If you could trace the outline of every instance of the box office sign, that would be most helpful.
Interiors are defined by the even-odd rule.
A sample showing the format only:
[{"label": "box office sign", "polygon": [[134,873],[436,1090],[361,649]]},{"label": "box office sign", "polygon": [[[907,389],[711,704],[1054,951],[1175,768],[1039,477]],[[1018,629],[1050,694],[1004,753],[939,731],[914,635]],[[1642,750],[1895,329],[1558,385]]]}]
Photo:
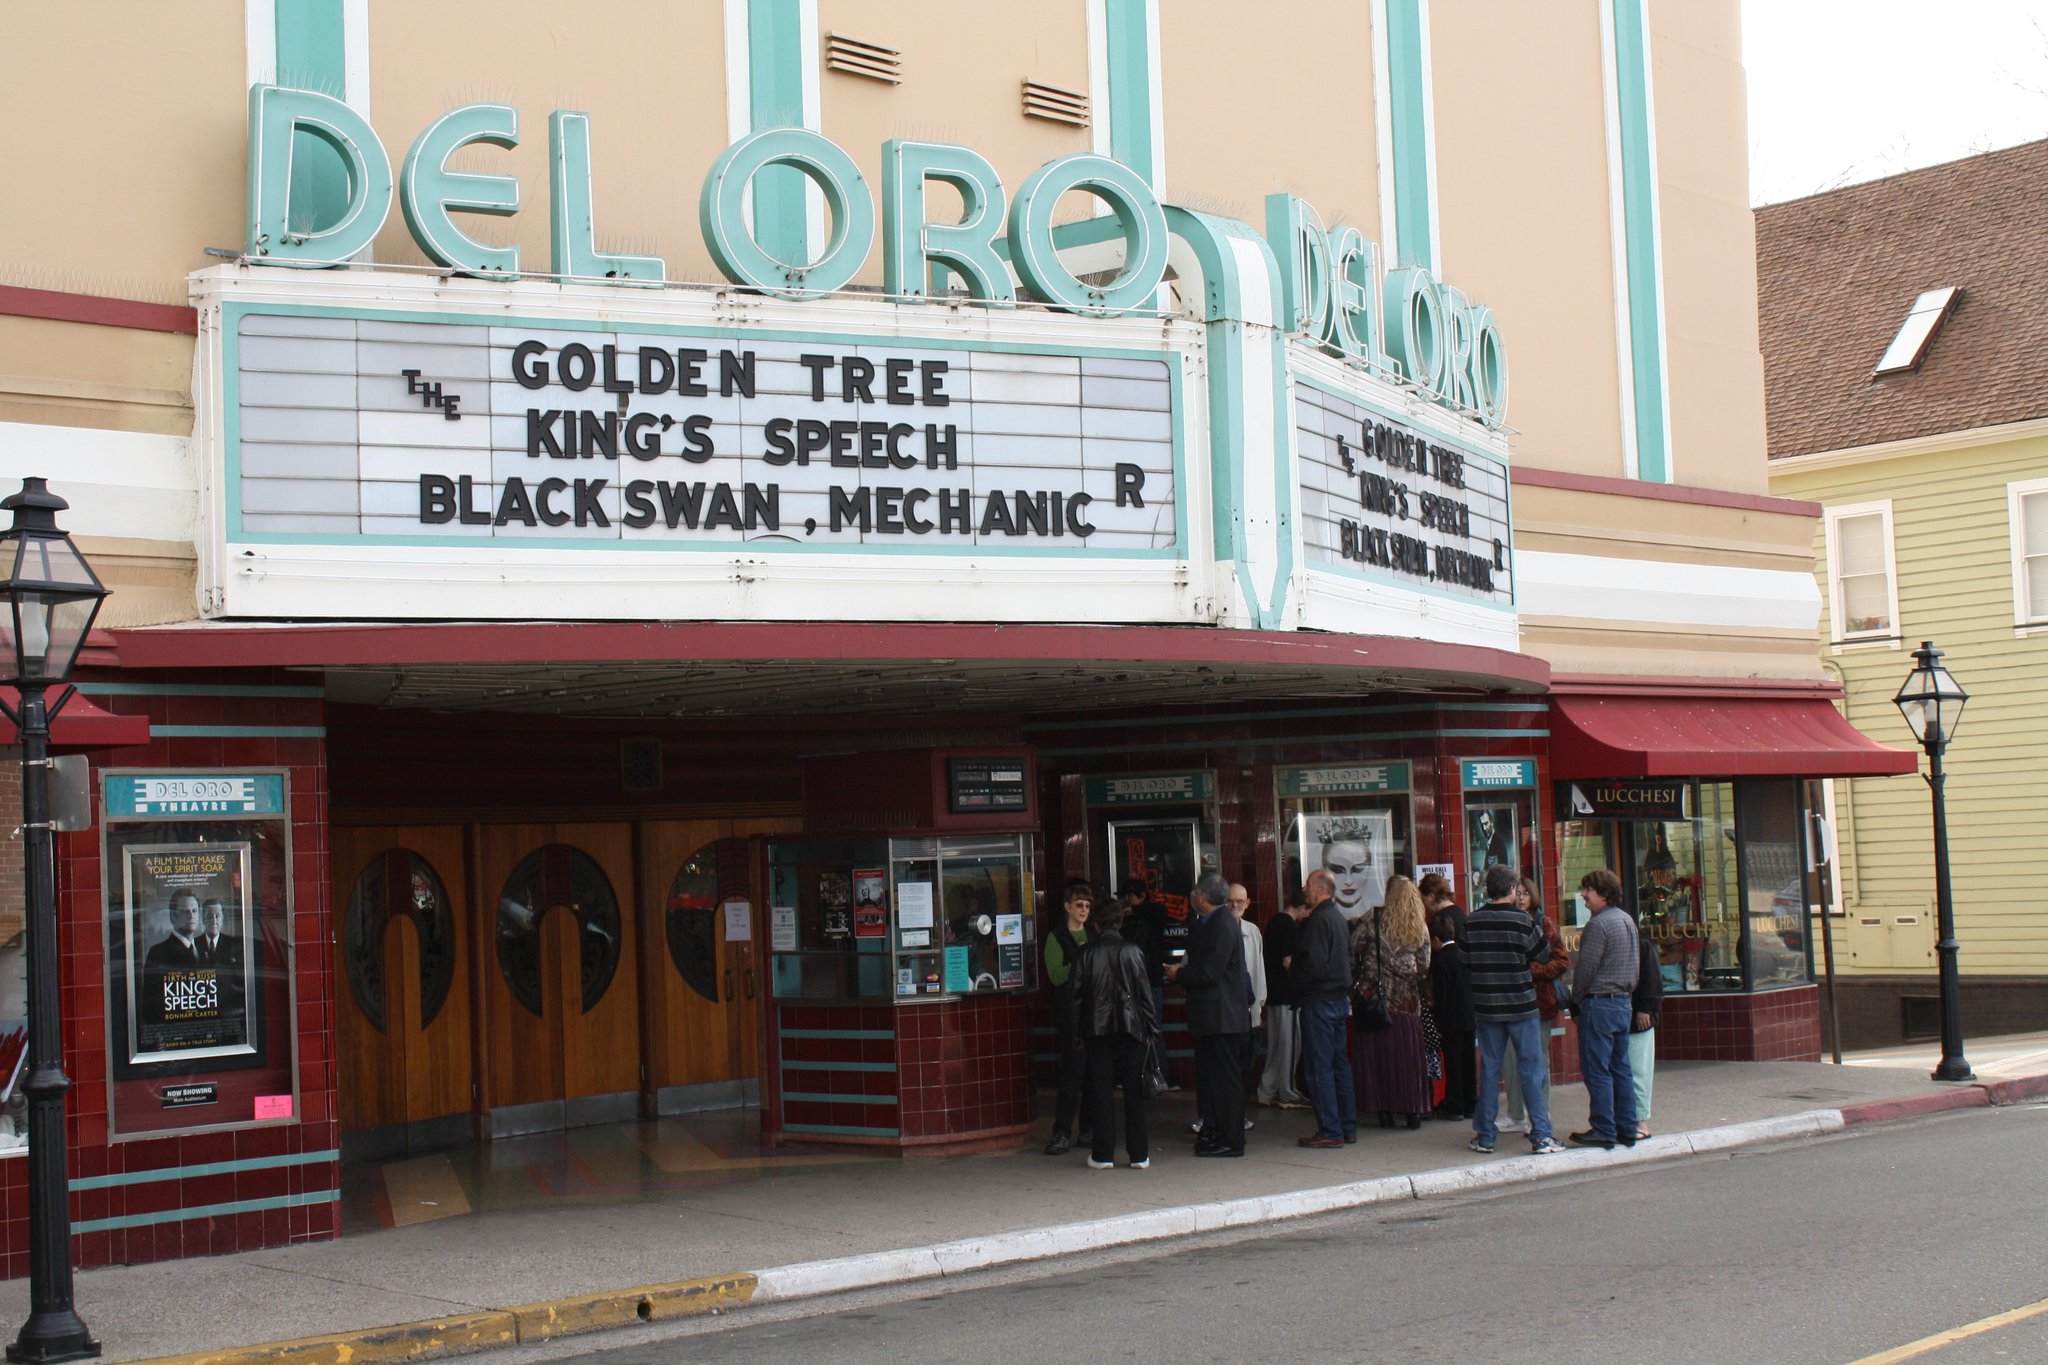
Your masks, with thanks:
[{"label": "box office sign", "polygon": [[1460,761],[1461,787],[1466,790],[1500,790],[1533,788],[1536,784],[1536,765],[1533,759],[1469,759]]},{"label": "box office sign", "polygon": [[1620,819],[1681,820],[1690,818],[1689,797],[1691,783],[1681,779],[1662,780],[1584,780],[1558,784],[1557,812],[1560,819]]},{"label": "box office sign", "polygon": [[280,774],[207,773],[170,776],[120,776],[108,778],[105,791],[106,813],[110,818],[179,817],[219,815],[282,815],[284,782]]},{"label": "box office sign", "polygon": [[1302,798],[1326,796],[1407,792],[1411,785],[1410,765],[1405,760],[1378,763],[1289,767],[1275,769],[1275,794],[1281,798]]},{"label": "box office sign", "polygon": [[1178,361],[1163,352],[960,349],[928,341],[886,345],[869,338],[774,340],[682,328],[563,330],[564,324],[382,319],[319,307],[272,312],[236,308],[229,365],[228,540],[671,549],[817,549],[886,555],[969,550],[1079,557],[1107,552],[1170,555],[1180,552]]},{"label": "box office sign", "polygon": [[1332,389],[1303,379],[1295,385],[1294,415],[1305,556],[1311,565],[1505,610],[1515,606],[1507,467],[1502,460],[1408,427]]}]

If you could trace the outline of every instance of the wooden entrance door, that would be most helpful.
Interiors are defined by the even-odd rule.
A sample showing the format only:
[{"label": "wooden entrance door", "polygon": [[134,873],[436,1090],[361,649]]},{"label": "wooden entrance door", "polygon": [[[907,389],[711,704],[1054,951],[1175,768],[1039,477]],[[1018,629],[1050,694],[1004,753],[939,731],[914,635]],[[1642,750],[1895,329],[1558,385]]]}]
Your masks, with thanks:
[{"label": "wooden entrance door", "polygon": [[[692,1088],[676,1099],[686,1107],[741,1102],[760,1073],[762,968],[757,964],[755,943],[765,911],[754,883],[754,835],[794,831],[801,822],[794,817],[648,821],[641,828],[643,986],[648,1004],[647,1047],[649,1082],[659,1096],[679,1086]],[[748,901],[750,926],[747,935],[729,935],[725,906],[735,898]]]},{"label": "wooden entrance door", "polygon": [[332,829],[332,899],[336,912],[337,1041],[341,1130],[349,1133],[469,1115],[473,1102],[472,1028],[470,974],[474,950],[460,826],[339,827]]},{"label": "wooden entrance door", "polygon": [[636,895],[629,824],[564,824],[479,826],[476,835],[479,876],[478,952],[486,1106],[494,1110],[604,1096],[638,1095],[641,1083],[638,959],[630,915]]}]

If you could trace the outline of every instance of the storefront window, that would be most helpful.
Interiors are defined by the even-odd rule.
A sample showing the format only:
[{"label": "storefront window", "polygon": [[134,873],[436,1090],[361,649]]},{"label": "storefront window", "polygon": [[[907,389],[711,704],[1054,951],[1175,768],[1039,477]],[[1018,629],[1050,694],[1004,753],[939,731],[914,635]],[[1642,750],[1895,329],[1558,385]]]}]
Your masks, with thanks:
[{"label": "storefront window", "polygon": [[1741,969],[1741,904],[1734,788],[1729,782],[1704,782],[1698,785],[1695,807],[1700,849],[1698,898],[1701,912],[1701,949],[1688,955],[1681,989],[1740,990],[1744,987]]},{"label": "storefront window", "polygon": [[1810,979],[1806,937],[1808,899],[1798,782],[1793,779],[1744,781],[1738,792],[1749,953],[1750,988],[1761,990],[1804,984]]},{"label": "storefront window", "polygon": [[1329,871],[1335,882],[1334,900],[1346,918],[1353,918],[1382,903],[1387,882],[1395,874],[1415,875],[1410,810],[1410,766],[1404,761],[1385,761],[1333,766],[1280,768],[1274,774],[1286,839],[1282,870],[1282,896],[1303,885],[1308,874],[1319,869]]},{"label": "storefront window", "polygon": [[904,1000],[1033,989],[1036,985],[1030,836],[1002,835],[778,844],[770,851],[770,924],[775,996],[779,999]]}]

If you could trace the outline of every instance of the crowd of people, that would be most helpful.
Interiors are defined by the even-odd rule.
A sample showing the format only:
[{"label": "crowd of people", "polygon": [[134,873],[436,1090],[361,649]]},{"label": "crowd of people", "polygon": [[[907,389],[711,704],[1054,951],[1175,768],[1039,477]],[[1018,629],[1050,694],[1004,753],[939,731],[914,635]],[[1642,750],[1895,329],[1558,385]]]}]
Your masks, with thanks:
[{"label": "crowd of people", "polygon": [[1501,864],[1484,872],[1485,904],[1462,908],[1444,876],[1391,877],[1379,905],[1347,918],[1330,871],[1318,867],[1260,931],[1245,888],[1209,871],[1193,887],[1188,915],[1174,920],[1140,887],[1100,904],[1089,882],[1069,881],[1044,948],[1058,1047],[1057,1100],[1048,1156],[1083,1148],[1094,1170],[1116,1165],[1116,1091],[1123,1093],[1123,1145],[1129,1167],[1147,1169],[1152,1157],[1147,1101],[1172,1086],[1161,1029],[1167,985],[1180,987],[1194,1052],[1197,1118],[1191,1126],[1196,1158],[1235,1159],[1246,1152],[1247,1104],[1312,1113],[1315,1130],[1295,1136],[1298,1147],[1335,1151],[1357,1141],[1362,1116],[1384,1128],[1418,1129],[1428,1120],[1472,1123],[1471,1150],[1492,1154],[1503,1133],[1525,1134],[1536,1155],[1566,1150],[1552,1130],[1548,1036],[1562,1013],[1576,1019],[1580,1067],[1589,1095],[1589,1127],[1567,1135],[1574,1145],[1610,1149],[1647,1139],[1662,982],[1655,946],[1625,909],[1619,877],[1605,868],[1585,874],[1577,890],[1589,917],[1572,956],[1531,879]]}]

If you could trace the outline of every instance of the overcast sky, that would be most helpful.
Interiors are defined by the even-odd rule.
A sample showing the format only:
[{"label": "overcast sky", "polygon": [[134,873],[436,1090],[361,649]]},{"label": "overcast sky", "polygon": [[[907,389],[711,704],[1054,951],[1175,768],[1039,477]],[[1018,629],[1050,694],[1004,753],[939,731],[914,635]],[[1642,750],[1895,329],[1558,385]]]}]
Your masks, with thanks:
[{"label": "overcast sky", "polygon": [[1744,61],[1748,82],[1751,203],[1772,203],[2048,136],[2048,0],[1742,0]]}]

